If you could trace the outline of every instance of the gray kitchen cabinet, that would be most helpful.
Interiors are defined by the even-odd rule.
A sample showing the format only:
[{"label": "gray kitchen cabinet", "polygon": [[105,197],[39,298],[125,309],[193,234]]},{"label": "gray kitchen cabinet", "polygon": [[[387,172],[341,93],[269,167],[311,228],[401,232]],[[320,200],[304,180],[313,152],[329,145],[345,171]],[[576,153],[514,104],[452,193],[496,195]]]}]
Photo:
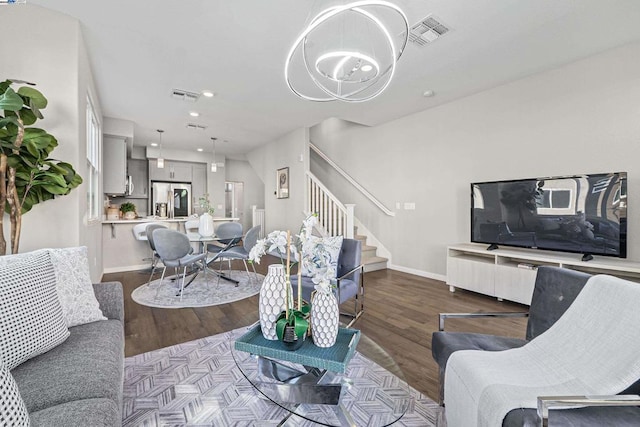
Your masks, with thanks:
[{"label": "gray kitchen cabinet", "polygon": [[103,141],[103,164],[104,168],[103,179],[103,192],[110,195],[124,195],[126,191],[127,176],[126,171],[127,164],[126,153],[126,143],[124,137],[107,136],[105,135]]},{"label": "gray kitchen cabinet", "polygon": [[149,177],[151,181],[180,182],[187,183],[192,181],[192,164],[187,162],[173,161],[169,161],[165,160],[164,168],[158,168],[156,160],[149,160]]},{"label": "gray kitchen cabinet", "polygon": [[133,187],[131,194],[126,197],[131,198],[147,198],[149,193],[148,188],[149,177],[148,174],[148,161],[140,159],[127,159],[127,175],[131,176]]}]

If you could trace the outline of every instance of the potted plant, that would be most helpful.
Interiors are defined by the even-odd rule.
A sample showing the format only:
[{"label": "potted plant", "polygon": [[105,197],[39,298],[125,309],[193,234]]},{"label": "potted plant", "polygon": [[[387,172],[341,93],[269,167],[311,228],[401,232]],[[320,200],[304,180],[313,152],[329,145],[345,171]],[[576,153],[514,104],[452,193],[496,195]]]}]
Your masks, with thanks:
[{"label": "potted plant", "polygon": [[41,92],[30,86],[21,86],[16,92],[11,86],[14,82],[10,80],[0,82],[0,255],[5,255],[7,247],[2,224],[7,209],[11,225],[11,253],[18,253],[22,221],[22,215],[30,211],[34,205],[68,193],[82,183],[82,179],[76,172],[71,164],[53,159],[49,156],[58,143],[55,137],[44,130],[31,126],[39,119],[44,119],[41,110],[47,106],[48,102]]},{"label": "potted plant", "polygon": [[120,211],[123,215],[124,220],[125,219],[134,219],[137,217],[136,208],[135,204],[134,204],[130,202],[124,202],[120,207]]}]

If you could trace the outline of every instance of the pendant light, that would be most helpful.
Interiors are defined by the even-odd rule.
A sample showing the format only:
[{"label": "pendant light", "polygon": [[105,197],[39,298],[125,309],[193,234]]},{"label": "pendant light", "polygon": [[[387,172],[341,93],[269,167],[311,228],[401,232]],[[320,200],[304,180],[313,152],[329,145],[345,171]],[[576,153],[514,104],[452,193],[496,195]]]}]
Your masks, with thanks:
[{"label": "pendant light", "polygon": [[217,167],[215,151],[215,144],[217,139],[216,137],[212,137],[211,139],[213,144],[213,156],[211,166],[211,172],[217,172]]},{"label": "pendant light", "polygon": [[157,159],[157,168],[161,169],[164,168],[164,159],[162,156],[162,134],[165,130],[158,129],[157,131],[159,134],[159,146],[160,154],[158,158]]}]

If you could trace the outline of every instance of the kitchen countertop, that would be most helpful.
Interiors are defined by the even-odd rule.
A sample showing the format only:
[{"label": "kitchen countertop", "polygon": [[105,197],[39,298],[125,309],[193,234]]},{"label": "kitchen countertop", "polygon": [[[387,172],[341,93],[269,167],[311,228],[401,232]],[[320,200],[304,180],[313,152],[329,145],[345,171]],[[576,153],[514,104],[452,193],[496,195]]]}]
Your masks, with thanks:
[{"label": "kitchen countertop", "polygon": [[[168,218],[150,217],[145,218],[141,218],[129,220],[124,219],[118,220],[103,220],[101,224],[129,224],[134,223],[157,222],[186,222],[187,220],[198,219],[198,217]],[[213,221],[239,221],[239,218],[213,217]]]}]

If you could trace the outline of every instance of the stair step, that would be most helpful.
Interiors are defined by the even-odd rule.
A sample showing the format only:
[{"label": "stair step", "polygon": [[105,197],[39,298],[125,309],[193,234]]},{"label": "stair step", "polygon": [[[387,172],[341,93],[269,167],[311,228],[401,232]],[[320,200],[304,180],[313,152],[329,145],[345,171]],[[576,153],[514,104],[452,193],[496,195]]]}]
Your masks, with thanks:
[{"label": "stair step", "polygon": [[364,271],[367,272],[375,271],[385,269],[387,268],[388,258],[374,256],[363,260],[362,261],[364,265]]},{"label": "stair step", "polygon": [[366,242],[367,238],[365,235],[361,235],[355,234],[354,237],[354,239],[362,241],[364,243]]},{"label": "stair step", "polygon": [[373,246],[363,245],[361,251],[362,255],[362,259],[370,259],[368,258],[376,257],[377,253],[377,247]]}]

